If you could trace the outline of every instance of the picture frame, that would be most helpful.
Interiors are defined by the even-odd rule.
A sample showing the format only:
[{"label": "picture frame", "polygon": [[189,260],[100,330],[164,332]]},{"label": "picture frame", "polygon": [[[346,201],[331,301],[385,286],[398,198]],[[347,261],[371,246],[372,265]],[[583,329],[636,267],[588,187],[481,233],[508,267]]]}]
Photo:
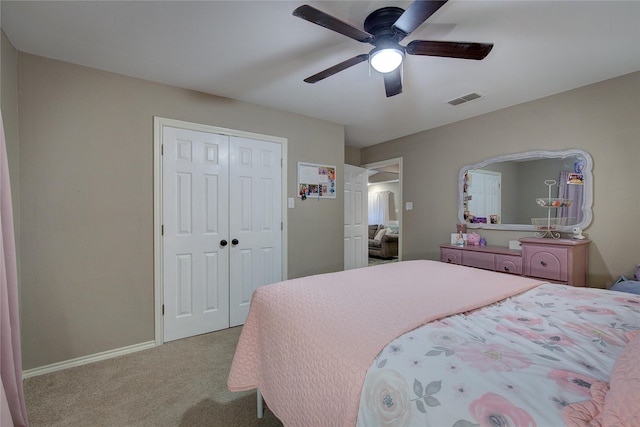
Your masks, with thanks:
[{"label": "picture frame", "polygon": [[583,174],[579,173],[569,173],[568,176],[567,184],[572,185],[583,185],[584,183],[584,178]]},{"label": "picture frame", "polygon": [[335,199],[337,195],[336,193],[337,187],[336,166],[312,163],[298,162],[298,195],[303,201],[308,198],[323,199]]},{"label": "picture frame", "polygon": [[488,217],[490,217],[490,224],[498,224],[498,215],[496,214],[492,214]]},{"label": "picture frame", "polygon": [[462,246],[466,246],[467,242],[467,233],[451,233],[451,237],[450,244],[453,245]]}]

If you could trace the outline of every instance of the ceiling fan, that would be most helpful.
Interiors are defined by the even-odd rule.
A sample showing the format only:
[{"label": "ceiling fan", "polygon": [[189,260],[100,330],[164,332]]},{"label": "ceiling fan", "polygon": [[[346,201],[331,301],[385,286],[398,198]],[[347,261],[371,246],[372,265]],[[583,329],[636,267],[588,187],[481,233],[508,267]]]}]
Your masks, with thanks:
[{"label": "ceiling fan", "polygon": [[415,40],[403,46],[398,43],[409,35],[448,1],[426,1],[416,0],[405,10],[398,7],[386,7],[376,10],[367,16],[364,22],[364,31],[357,28],[309,5],[303,5],[294,10],[293,15],[339,33],[363,43],[369,43],[375,47],[367,54],[361,54],[335,65],[305,79],[306,83],[315,83],[357,64],[368,60],[373,68],[383,74],[386,96],[391,97],[402,92],[401,64],[406,54],[480,60],[484,59],[493,48],[493,44],[485,43]]}]

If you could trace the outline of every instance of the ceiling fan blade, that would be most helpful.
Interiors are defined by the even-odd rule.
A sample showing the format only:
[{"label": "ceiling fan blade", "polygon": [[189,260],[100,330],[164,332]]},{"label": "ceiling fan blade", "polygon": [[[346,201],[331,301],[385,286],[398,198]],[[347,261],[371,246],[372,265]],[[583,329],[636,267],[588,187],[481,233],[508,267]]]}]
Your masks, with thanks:
[{"label": "ceiling fan blade", "polygon": [[328,14],[308,5],[302,5],[294,10],[293,15],[313,23],[361,42],[369,42],[373,39],[372,35],[356,28]]},{"label": "ceiling fan blade", "polygon": [[394,71],[387,73],[383,73],[386,95],[388,97],[394,96],[401,93],[402,93],[402,80],[401,67],[397,67]]},{"label": "ceiling fan blade", "polygon": [[442,41],[432,41],[414,40],[407,45],[405,49],[407,54],[414,55],[437,56],[455,58],[480,60],[484,59],[493,48],[493,44],[489,43],[458,42]]},{"label": "ceiling fan blade", "polygon": [[368,54],[362,54],[355,57],[349,59],[333,66],[320,72],[305,79],[304,78],[304,82],[309,83],[315,83],[326,78],[357,64],[368,60],[369,56]]},{"label": "ceiling fan blade", "polygon": [[432,1],[416,0],[407,8],[393,25],[395,28],[403,33],[403,38],[410,34],[416,29],[441,7],[447,2],[447,0],[439,1]]}]

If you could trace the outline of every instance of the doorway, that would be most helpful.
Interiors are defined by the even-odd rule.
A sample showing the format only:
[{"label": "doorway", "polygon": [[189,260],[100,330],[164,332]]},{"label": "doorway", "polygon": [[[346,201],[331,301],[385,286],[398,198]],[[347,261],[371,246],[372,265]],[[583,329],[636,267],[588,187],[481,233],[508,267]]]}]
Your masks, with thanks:
[{"label": "doorway", "polygon": [[[402,191],[402,158],[394,158],[386,160],[363,165],[367,170],[368,200],[367,212],[369,237],[373,234],[373,242],[369,239],[369,266],[392,262],[396,262],[402,260],[402,233],[404,232],[402,224],[402,208],[403,204]],[[379,236],[380,229],[387,230]]]},{"label": "doorway", "polygon": [[470,170],[467,172],[469,184],[467,190],[466,200],[467,204],[467,211],[473,214],[480,222],[490,223],[492,214],[496,219],[496,224],[501,217],[502,219],[501,206],[501,173],[487,170]]}]

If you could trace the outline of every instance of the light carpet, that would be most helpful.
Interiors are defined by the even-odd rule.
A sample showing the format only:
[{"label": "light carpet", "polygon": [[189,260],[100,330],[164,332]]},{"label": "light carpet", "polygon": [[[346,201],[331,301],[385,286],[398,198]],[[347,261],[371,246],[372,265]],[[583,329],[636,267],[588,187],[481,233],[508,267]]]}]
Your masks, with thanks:
[{"label": "light carpet", "polygon": [[390,263],[397,262],[398,262],[398,258],[396,257],[388,259],[379,258],[375,257],[369,257],[368,260],[368,266],[372,266]]},{"label": "light carpet", "polygon": [[282,423],[265,407],[264,419],[256,418],[256,392],[232,393],[226,389],[226,381],[241,328],[237,327],[225,330],[171,342],[155,348],[115,358],[26,379],[24,385],[26,404],[31,427],[48,426],[82,427],[89,426],[167,426],[282,427]]}]

